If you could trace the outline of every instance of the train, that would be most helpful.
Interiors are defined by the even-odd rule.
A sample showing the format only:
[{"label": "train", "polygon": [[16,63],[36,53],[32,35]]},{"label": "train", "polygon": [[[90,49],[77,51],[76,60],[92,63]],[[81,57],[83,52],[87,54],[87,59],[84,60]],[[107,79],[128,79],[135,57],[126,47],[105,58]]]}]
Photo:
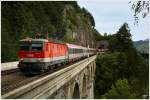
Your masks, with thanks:
[{"label": "train", "polygon": [[18,53],[19,62],[18,67],[20,70],[22,72],[26,74],[39,74],[47,71],[52,70],[56,67],[58,67],[58,65],[62,65],[66,64],[83,59],[91,56],[96,54],[97,52],[97,50],[92,48],[89,48],[73,44],[65,43],[60,43],[52,42],[47,39],[38,39],[26,38],[28,39],[23,39],[19,41],[20,49]]}]

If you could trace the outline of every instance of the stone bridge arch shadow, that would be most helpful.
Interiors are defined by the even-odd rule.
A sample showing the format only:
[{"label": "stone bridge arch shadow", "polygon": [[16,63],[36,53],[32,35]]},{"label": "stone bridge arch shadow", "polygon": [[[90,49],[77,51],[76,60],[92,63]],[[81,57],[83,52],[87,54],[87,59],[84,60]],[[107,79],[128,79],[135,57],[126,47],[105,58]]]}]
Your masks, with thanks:
[{"label": "stone bridge arch shadow", "polygon": [[82,82],[82,94],[81,98],[84,99],[88,98],[87,97],[87,82],[85,74],[84,74]]},{"label": "stone bridge arch shadow", "polygon": [[80,95],[79,86],[77,82],[74,87],[74,90],[72,99],[80,99]]}]

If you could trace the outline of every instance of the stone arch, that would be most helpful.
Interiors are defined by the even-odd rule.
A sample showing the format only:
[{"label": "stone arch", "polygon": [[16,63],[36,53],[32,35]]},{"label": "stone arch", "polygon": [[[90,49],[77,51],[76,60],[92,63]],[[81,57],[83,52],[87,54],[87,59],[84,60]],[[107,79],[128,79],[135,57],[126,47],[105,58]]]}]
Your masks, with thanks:
[{"label": "stone arch", "polygon": [[80,99],[80,96],[79,85],[76,83],[74,87],[73,95],[72,98],[75,99]]},{"label": "stone arch", "polygon": [[56,95],[55,98],[58,99],[66,99],[65,91],[63,89],[59,89],[61,90],[58,90]]},{"label": "stone arch", "polygon": [[93,61],[93,69],[92,73],[93,79],[95,77],[96,65],[95,61],[94,63]]},{"label": "stone arch", "polygon": [[87,70],[87,83],[91,82],[90,81],[90,67],[88,65]]},{"label": "stone arch", "polygon": [[82,96],[83,100],[85,98],[87,98],[87,92],[86,94],[87,90],[86,78],[85,74],[84,74],[82,82]]}]

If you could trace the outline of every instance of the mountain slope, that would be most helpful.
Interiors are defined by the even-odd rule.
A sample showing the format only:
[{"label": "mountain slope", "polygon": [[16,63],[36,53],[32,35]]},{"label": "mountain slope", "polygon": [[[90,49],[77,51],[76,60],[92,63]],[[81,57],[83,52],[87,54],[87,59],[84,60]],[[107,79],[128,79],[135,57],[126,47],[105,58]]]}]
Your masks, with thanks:
[{"label": "mountain slope", "polygon": [[149,53],[149,40],[147,38],[146,40],[142,40],[136,41],[135,40],[134,45],[139,52],[144,53],[142,52],[147,53]]}]

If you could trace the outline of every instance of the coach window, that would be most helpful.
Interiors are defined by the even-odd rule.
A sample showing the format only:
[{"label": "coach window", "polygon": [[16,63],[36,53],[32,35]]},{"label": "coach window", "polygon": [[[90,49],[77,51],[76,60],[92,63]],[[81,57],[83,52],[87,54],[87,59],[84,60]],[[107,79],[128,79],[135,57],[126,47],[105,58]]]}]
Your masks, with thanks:
[{"label": "coach window", "polygon": [[69,54],[71,54],[71,48],[69,48]]},{"label": "coach window", "polygon": [[73,49],[73,53],[75,54],[75,50],[77,49]]},{"label": "coach window", "polygon": [[69,47],[68,51],[69,49],[69,55],[71,53],[71,49]]},{"label": "coach window", "polygon": [[71,55],[71,52],[72,54],[71,48],[69,50]]}]

